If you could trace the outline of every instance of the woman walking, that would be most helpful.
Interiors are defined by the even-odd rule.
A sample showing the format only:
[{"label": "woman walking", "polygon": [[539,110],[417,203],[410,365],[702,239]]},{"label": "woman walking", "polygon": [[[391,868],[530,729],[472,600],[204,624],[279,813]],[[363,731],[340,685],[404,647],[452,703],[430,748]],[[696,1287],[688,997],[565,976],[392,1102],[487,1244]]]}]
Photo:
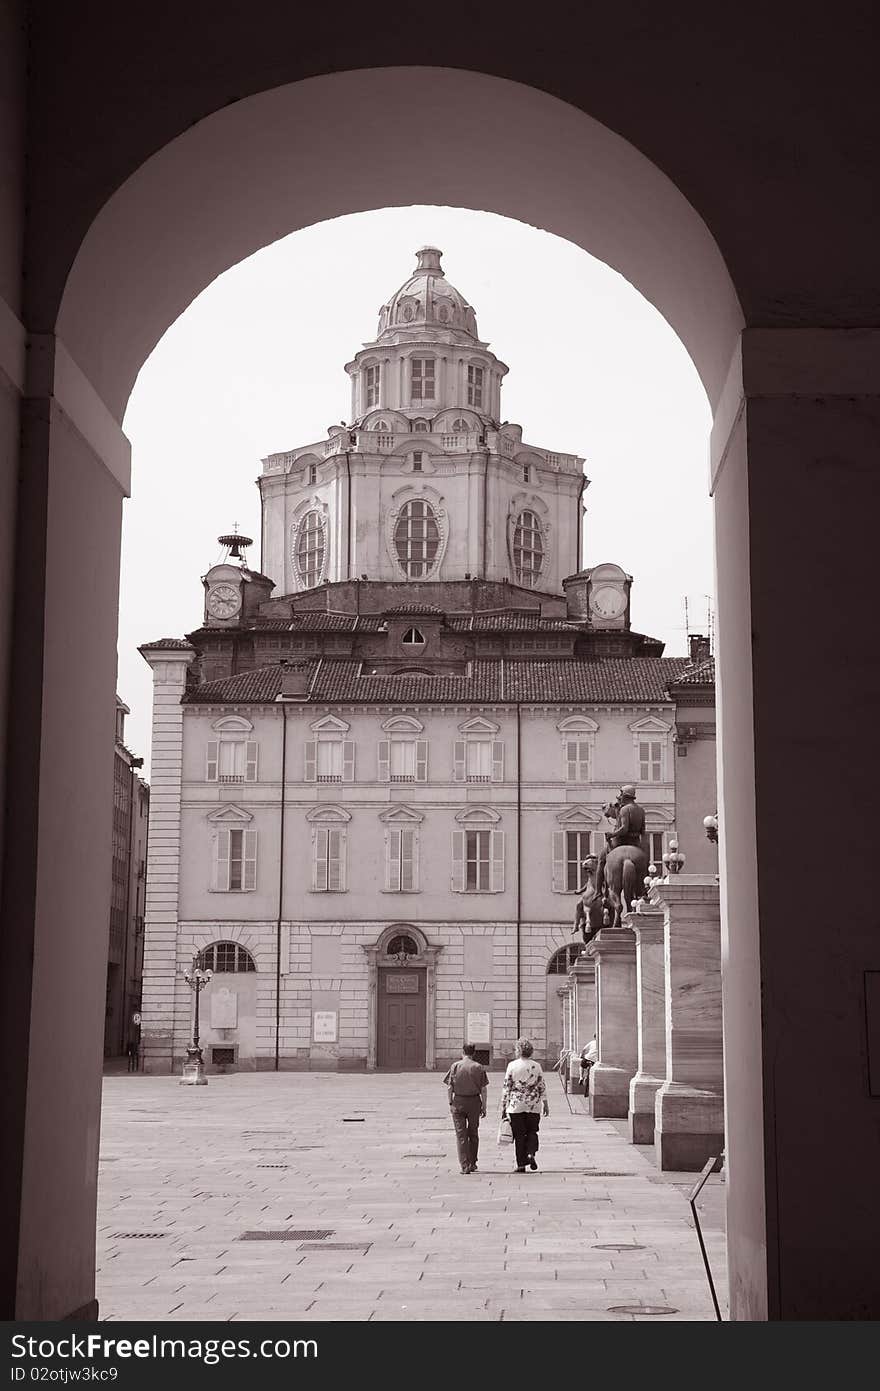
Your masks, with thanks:
[{"label": "woman walking", "polygon": [[533,1044],[527,1039],[523,1038],[517,1041],[517,1057],[507,1066],[502,1093],[502,1117],[509,1117],[515,1145],[516,1172],[524,1173],[527,1167],[536,1171],[538,1167],[535,1156],[539,1143],[538,1133],[541,1115],[549,1115],[545,1081],[541,1065],[533,1059]]}]

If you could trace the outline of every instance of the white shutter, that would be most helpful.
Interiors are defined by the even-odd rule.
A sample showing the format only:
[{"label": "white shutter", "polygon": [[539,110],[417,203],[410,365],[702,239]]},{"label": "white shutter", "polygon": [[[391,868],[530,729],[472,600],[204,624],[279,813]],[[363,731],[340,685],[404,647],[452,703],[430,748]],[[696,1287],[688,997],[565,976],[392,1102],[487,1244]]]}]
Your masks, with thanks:
[{"label": "white shutter", "polygon": [[500,741],[492,741],[492,781],[499,782],[504,780],[504,744]]},{"label": "white shutter", "polygon": [[304,779],[305,782],[315,782],[317,777],[317,741],[312,740],[305,742],[304,749],[305,756]]},{"label": "white shutter", "polygon": [[412,852],[412,891],[419,891],[419,844],[420,838],[418,829],[414,828],[411,834]]},{"label": "white shutter", "polygon": [[355,745],[353,741],[343,741],[343,763],[342,772],[343,782],[350,783],[355,780]]},{"label": "white shutter", "polygon": [[230,834],[228,829],[221,829],[216,832],[213,849],[214,855],[214,864],[213,887],[217,890],[223,891],[228,890],[229,884]]},{"label": "white shutter", "polygon": [[405,891],[412,891],[414,887],[413,878],[413,852],[414,832],[410,829],[399,831],[400,875],[400,890]]},{"label": "white shutter", "polygon": [[217,781],[218,777],[218,741],[210,741],[207,743],[206,762],[206,781]]},{"label": "white shutter", "polygon": [[465,832],[456,829],[453,833],[452,848],[452,892],[464,892],[465,884]]},{"label": "white shutter", "polygon": [[418,740],[416,743],[416,762],[415,777],[417,782],[423,782],[427,781],[428,773],[428,742],[424,740]]},{"label": "white shutter", "polygon": [[328,867],[327,871],[328,889],[332,891],[344,891],[346,886],[345,881],[345,831],[333,829],[328,832]]},{"label": "white shutter", "polygon": [[491,870],[490,891],[495,892],[502,892],[504,888],[504,832],[498,831],[491,831]]},{"label": "white shutter", "polygon": [[386,834],[386,888],[390,891],[396,891],[400,884],[400,830],[391,828]]},{"label": "white shutter", "polygon": [[578,748],[576,741],[566,741],[566,781],[571,782],[576,781],[578,777],[578,762],[577,758]]},{"label": "white shutter", "polygon": [[245,781],[249,782],[253,782],[257,781],[258,760],[258,744],[254,741],[247,741],[246,746]]},{"label": "white shutter", "polygon": [[464,782],[466,778],[465,759],[465,745],[464,741],[455,741],[453,749],[453,780],[457,782]]},{"label": "white shutter", "polygon": [[584,782],[589,782],[591,778],[590,759],[591,761],[591,746],[589,740],[585,740],[580,742],[579,775],[580,780]]},{"label": "white shutter", "polygon": [[256,890],[256,882],[257,830],[245,830],[243,838],[243,873],[242,886],[244,890]]},{"label": "white shutter", "polygon": [[326,828],[318,827],[313,830],[313,854],[312,887],[316,891],[327,890],[327,866],[328,832]]},{"label": "white shutter", "polygon": [[565,892],[567,887],[566,874],[566,833],[562,831],[553,831],[552,836],[552,887],[554,892]]},{"label": "white shutter", "polygon": [[649,747],[648,743],[639,743],[639,781],[649,781],[649,766],[650,762]]},{"label": "white shutter", "polygon": [[390,781],[390,740],[380,740],[378,744],[378,780],[386,783]]}]

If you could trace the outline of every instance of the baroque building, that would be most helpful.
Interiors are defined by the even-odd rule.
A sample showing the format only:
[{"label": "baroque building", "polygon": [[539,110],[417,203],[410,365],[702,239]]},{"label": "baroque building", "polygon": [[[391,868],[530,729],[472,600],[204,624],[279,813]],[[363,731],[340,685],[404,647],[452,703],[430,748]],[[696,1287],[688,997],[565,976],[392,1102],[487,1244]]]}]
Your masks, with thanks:
[{"label": "baroque building", "polygon": [[225,537],[227,555],[204,575],[204,621],[198,631],[140,647],[154,674],[151,822],[143,1019],[145,1067],[165,1072],[181,1061],[189,1037],[191,997],[181,973],[196,952],[215,973],[202,1001],[202,1036],[207,1068],[445,1068],[467,1036],[493,1065],[507,1062],[518,1034],[532,1036],[539,1054],[554,1061],[562,1038],[559,979],[577,951],[571,927],[582,859],[601,848],[601,810],[624,782],[635,782],[647,813],[652,856],[658,860],[677,831],[693,868],[716,869],[700,820],[714,808],[714,677],[707,643],[694,638],[688,658],[663,658],[663,643],[630,627],[631,578],[615,563],[583,564],[584,459],[524,442],[521,427],[500,419],[504,365],[479,337],[474,310],[443,274],[440,251],[419,250],[415,272],[380,310],[377,335],[345,366],[351,382],[350,423],[331,427],[324,439],[263,460],[261,570],[246,565],[247,538]]}]

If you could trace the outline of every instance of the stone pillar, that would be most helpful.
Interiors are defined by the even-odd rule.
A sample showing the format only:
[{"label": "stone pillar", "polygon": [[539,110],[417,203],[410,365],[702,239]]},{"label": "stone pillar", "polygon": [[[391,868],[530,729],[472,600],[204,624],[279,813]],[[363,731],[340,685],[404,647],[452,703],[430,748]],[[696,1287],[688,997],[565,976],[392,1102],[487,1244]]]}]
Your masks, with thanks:
[{"label": "stone pillar", "polygon": [[664,914],[661,908],[640,901],[626,919],[636,938],[637,1029],[638,1033],[638,1069],[630,1084],[629,1101],[629,1121],[630,1141],[635,1144],[653,1144],[655,1136],[655,1098],[667,1075],[664,949]]},{"label": "stone pillar", "polygon": [[724,1147],[724,1118],[719,890],[713,875],[681,875],[658,884],[655,900],[664,915],[666,1078],[655,1097],[655,1158],[660,1169],[699,1171],[710,1156],[720,1155]]},{"label": "stone pillar", "polygon": [[151,789],[148,842],[141,1035],[145,1073],[168,1073],[173,1069],[176,996],[184,998],[190,1007],[190,991],[181,985],[177,961],[181,832],[181,791],[183,744],[183,697],[188,667],[195,657],[195,650],[181,640],[170,639],[143,646],[139,650],[152,669],[154,682],[152,728]]},{"label": "stone pillar", "polygon": [[594,1117],[627,1117],[629,1107],[629,1086],[637,1067],[636,980],[635,937],[628,927],[617,929],[604,929],[586,946],[586,955],[595,959],[598,1032],[598,1059],[590,1074],[590,1110]]},{"label": "stone pillar", "polygon": [[574,1041],[572,1046],[573,1064],[571,1072],[572,1090],[580,1090],[580,1053],[597,1032],[596,1003],[596,964],[582,953],[576,960],[569,974],[569,979],[573,981],[574,1009]]}]

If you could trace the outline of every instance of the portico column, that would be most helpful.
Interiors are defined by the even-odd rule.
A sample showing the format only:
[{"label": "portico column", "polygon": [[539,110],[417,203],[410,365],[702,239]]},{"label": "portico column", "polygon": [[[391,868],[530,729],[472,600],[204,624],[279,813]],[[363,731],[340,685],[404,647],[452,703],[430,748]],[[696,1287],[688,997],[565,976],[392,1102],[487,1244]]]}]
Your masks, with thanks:
[{"label": "portico column", "polygon": [[626,920],[636,937],[638,1069],[630,1084],[629,1101],[629,1130],[631,1143],[648,1145],[654,1142],[655,1120],[655,1096],[667,1076],[664,950],[664,915],[662,909],[639,901],[634,912],[627,915]]},{"label": "portico column", "polygon": [[655,1156],[660,1169],[699,1171],[710,1156],[720,1155],[724,1145],[720,930],[719,893],[713,875],[679,875],[657,884],[655,900],[664,918],[666,1075],[655,1099]]},{"label": "portico column", "polygon": [[585,953],[596,961],[596,985],[598,1028],[598,1061],[590,1071],[590,1112],[597,1117],[627,1117],[629,1105],[629,1086],[637,1067],[636,988],[635,936],[628,927],[617,929],[604,929],[586,946]]}]

